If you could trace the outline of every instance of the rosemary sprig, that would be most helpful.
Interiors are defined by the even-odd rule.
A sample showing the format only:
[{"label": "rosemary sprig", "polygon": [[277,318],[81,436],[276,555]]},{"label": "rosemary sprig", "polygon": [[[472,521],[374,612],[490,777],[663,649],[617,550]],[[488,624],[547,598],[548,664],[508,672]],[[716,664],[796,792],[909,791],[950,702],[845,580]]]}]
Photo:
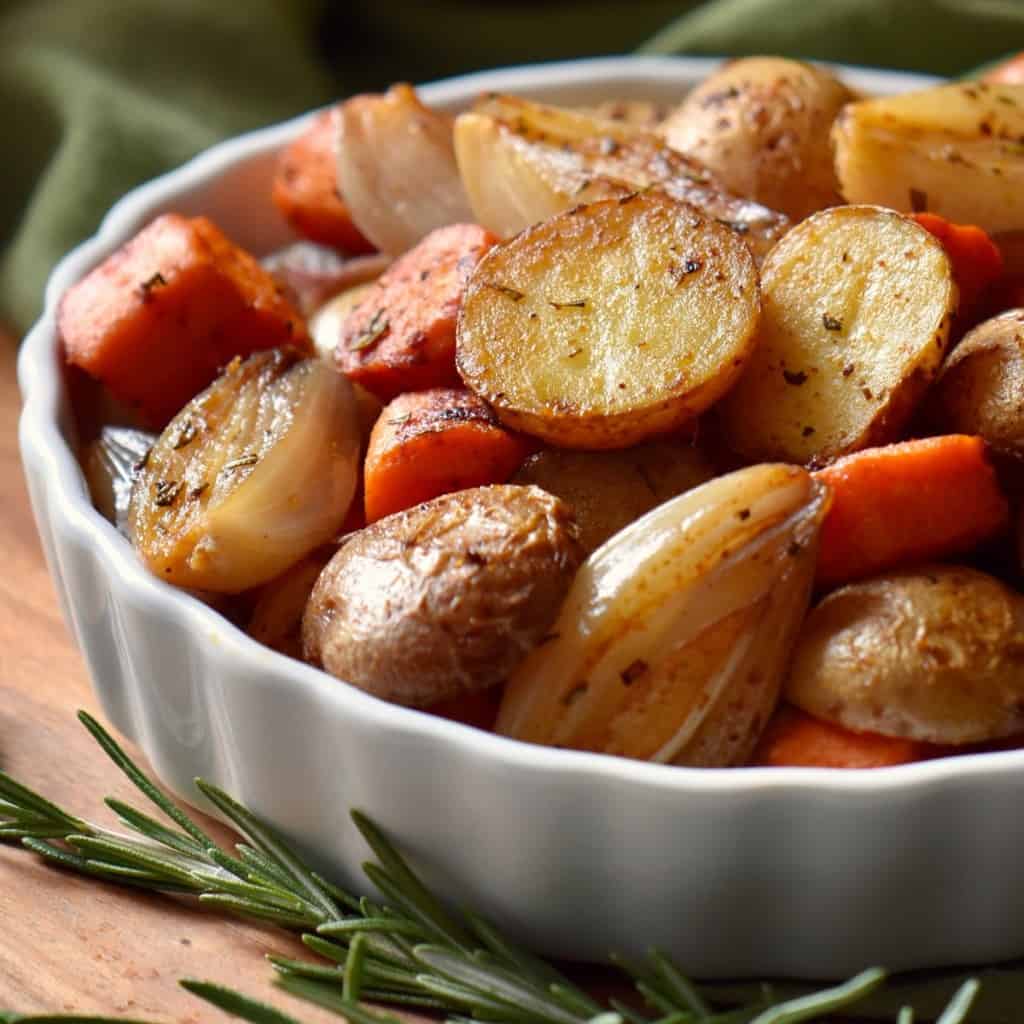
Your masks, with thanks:
[{"label": "rosemary sprig", "polygon": [[[653,950],[641,965],[615,961],[631,978],[645,1010],[617,1000],[604,1007],[554,967],[513,944],[484,919],[468,911],[455,916],[424,885],[383,832],[358,810],[351,816],[378,860],[363,869],[388,903],[361,898],[318,876],[293,852],[281,836],[216,786],[198,779],[197,787],[244,837],[231,852],[221,849],[191,817],[166,797],[92,716],[80,711],[79,719],[138,790],[178,828],[173,828],[118,800],[106,800],[130,833],[117,833],[76,817],[0,771],[0,840],[17,841],[56,865],[116,883],[164,892],[192,894],[205,904],[302,932],[303,942],[322,962],[270,957],[280,990],[334,1011],[353,1024],[400,1024],[396,1018],[365,1009],[360,1000],[440,1011],[450,1024],[480,1021],[496,1024],[793,1024],[846,1010],[882,984],[886,974],[876,967],[840,985],[774,1003],[767,988],[744,1007],[717,997],[713,989],[698,989],[665,955]],[[252,1024],[300,1024],[284,1013],[220,986],[190,979],[181,983],[193,994]],[[961,1024],[978,990],[974,979],[961,987],[936,1024]],[[109,1023],[103,1018],[21,1017],[0,1011],[0,1024]],[[901,1009],[899,1024],[914,1020]]]}]

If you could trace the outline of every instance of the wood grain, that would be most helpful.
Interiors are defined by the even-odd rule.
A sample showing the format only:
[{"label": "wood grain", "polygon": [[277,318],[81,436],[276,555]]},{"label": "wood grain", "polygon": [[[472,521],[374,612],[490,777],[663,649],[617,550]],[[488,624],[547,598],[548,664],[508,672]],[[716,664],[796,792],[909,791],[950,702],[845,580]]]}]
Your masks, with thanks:
[{"label": "wood grain", "polygon": [[[200,910],[193,904],[85,880],[53,869],[17,848],[0,848],[0,1008],[24,1013],[59,1012],[118,1014],[155,1021],[206,1022],[228,1019],[177,986],[179,977],[196,977],[232,986],[316,1024],[340,1019],[274,990],[265,954],[300,955],[301,945],[279,931],[236,922]],[[100,715],[82,661],[63,622],[44,563],[28,503],[17,446],[16,428],[20,403],[15,380],[15,341],[0,331],[0,545],[5,568],[0,574],[0,767],[82,816],[113,824],[113,817],[100,802],[109,793],[138,805],[141,798],[99,750],[74,716],[79,707]],[[212,822],[207,827],[223,837],[228,833]]]}]

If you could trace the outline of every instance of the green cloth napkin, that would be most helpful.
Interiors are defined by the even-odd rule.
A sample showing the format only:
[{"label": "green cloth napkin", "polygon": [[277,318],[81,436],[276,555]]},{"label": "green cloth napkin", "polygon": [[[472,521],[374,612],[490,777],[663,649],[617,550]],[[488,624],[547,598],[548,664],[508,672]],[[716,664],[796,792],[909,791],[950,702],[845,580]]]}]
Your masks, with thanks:
[{"label": "green cloth napkin", "polygon": [[396,79],[419,81],[488,66],[630,51],[642,45],[645,53],[772,53],[954,74],[1024,46],[1024,3],[1019,0],[713,0],[702,5],[695,0],[503,0],[378,0],[362,3],[321,0],[255,0],[226,4],[197,0],[0,0],[0,94],[8,128],[0,137],[0,157],[5,187],[0,193],[0,319],[23,331],[39,312],[44,281],[55,260],[95,229],[104,211],[129,188],[177,164],[221,138],[278,120],[356,90],[381,88]]}]

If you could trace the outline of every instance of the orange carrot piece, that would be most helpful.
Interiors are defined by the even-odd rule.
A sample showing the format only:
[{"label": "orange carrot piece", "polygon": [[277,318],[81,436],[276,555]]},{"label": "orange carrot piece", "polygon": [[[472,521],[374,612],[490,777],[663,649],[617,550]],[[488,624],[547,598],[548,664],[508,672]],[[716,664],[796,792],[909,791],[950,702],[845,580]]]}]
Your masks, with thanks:
[{"label": "orange carrot piece", "polygon": [[354,254],[374,252],[375,247],[359,231],[339,193],[335,153],[335,142],[339,129],[339,108],[335,107],[316,116],[308,128],[283,150],[279,158],[272,188],[273,201],[292,229],[304,238]]},{"label": "orange carrot piece", "polygon": [[364,498],[367,523],[452,491],[507,481],[534,447],[532,443],[500,426],[492,410],[482,400],[466,390],[436,389],[402,394],[385,407],[372,429],[364,467]]},{"label": "orange carrot piece", "polygon": [[401,393],[437,387],[458,387],[462,384],[455,367],[455,338],[456,322],[470,274],[482,256],[499,240],[478,224],[458,224],[437,229],[397,260],[377,281],[342,325],[335,360],[343,373],[384,401],[389,401]]},{"label": "orange carrot piece", "polygon": [[953,274],[960,293],[959,314],[961,319],[970,315],[985,289],[1000,278],[1004,264],[1002,253],[990,236],[981,228],[974,225],[955,224],[936,214],[921,211],[911,217],[942,243],[952,265]]},{"label": "orange carrot piece", "polygon": [[934,757],[947,750],[924,742],[890,737],[872,733],[860,733],[814,718],[792,705],[782,704],[777,709],[767,725],[751,758],[751,765],[774,767],[819,767],[849,769],[886,767],[916,762]]},{"label": "orange carrot piece", "polygon": [[158,428],[213,380],[220,368],[236,356],[291,343],[307,350],[311,345],[302,318],[281,294],[276,283],[251,255],[232,244],[209,219],[163,214],[69,290],[61,301],[57,320],[68,360],[102,382],[116,399],[137,409],[147,425]]},{"label": "orange carrot piece", "polygon": [[813,474],[832,490],[832,501],[820,534],[817,583],[825,588],[913,562],[964,553],[1000,532],[1008,524],[1008,506],[980,437],[948,435],[904,442],[856,452]]},{"label": "orange carrot piece", "polygon": [[979,81],[995,84],[1006,84],[1011,85],[1024,84],[1024,52],[1012,56],[996,65],[982,75]]}]

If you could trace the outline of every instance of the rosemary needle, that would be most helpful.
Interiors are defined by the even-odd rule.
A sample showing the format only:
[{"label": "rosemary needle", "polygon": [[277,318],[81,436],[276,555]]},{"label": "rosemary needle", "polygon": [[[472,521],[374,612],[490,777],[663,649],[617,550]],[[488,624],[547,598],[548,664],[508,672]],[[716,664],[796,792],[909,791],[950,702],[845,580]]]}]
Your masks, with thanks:
[{"label": "rosemary needle", "polygon": [[967,1019],[967,1015],[980,987],[980,983],[976,979],[970,978],[962,985],[954,995],[950,1003],[935,1024],[959,1024]]},{"label": "rosemary needle", "polygon": [[[0,771],[0,840],[15,841],[62,868],[125,885],[169,893],[185,893],[226,912],[263,919],[302,933],[302,940],[321,963],[271,957],[280,990],[340,1014],[352,1024],[400,1024],[397,1018],[364,1008],[359,999],[442,1011],[450,1024],[704,1024],[795,1024],[844,1011],[882,984],[885,972],[875,967],[840,985],[774,1004],[767,986],[753,1005],[729,1006],[695,986],[664,954],[654,949],[640,965],[614,958],[655,1016],[613,999],[604,1006],[551,965],[514,945],[486,920],[471,912],[452,914],[420,880],[387,836],[360,811],[351,816],[378,860],[364,869],[387,903],[356,896],[311,871],[276,832],[216,786],[199,780],[196,786],[232,822],[243,838],[231,852],[221,849],[188,814],[168,799],[95,719],[81,711],[78,717],[111,759],[153,805],[170,819],[173,828],[118,800],[106,800],[130,833],[116,833],[78,818]],[[252,1024],[302,1024],[294,1018],[233,990],[208,982],[188,980],[182,986],[200,998]],[[961,986],[935,1024],[963,1024],[978,991],[974,978]],[[111,1024],[101,1017],[21,1016],[0,1010],[0,1024]],[[912,1010],[902,1009],[897,1024],[913,1024]]]}]

